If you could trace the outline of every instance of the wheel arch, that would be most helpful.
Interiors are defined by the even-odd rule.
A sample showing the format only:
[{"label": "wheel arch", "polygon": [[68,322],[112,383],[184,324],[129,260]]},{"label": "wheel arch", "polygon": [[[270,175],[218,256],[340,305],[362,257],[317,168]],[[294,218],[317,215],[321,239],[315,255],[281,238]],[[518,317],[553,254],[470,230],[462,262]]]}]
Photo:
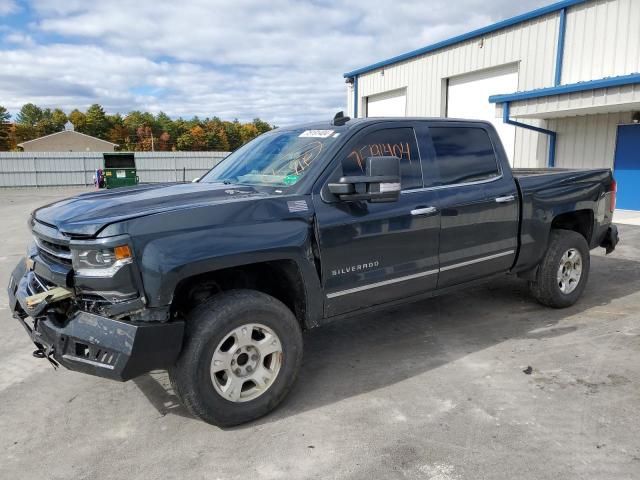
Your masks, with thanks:
[{"label": "wheel arch", "polygon": [[554,230],[558,229],[575,231],[583,236],[587,242],[588,245],[591,246],[594,229],[594,212],[590,209],[582,209],[561,213],[555,216],[552,220],[550,228]]},{"label": "wheel arch", "polygon": [[228,267],[200,273],[183,278],[176,284],[171,304],[171,311],[173,316],[184,316],[192,309],[207,299],[219,293],[236,289],[246,289],[259,291],[267,294],[279,300],[291,310],[304,330],[315,325],[315,319],[318,314],[315,310],[314,304],[308,292],[303,271],[295,260],[289,259],[277,259]]}]

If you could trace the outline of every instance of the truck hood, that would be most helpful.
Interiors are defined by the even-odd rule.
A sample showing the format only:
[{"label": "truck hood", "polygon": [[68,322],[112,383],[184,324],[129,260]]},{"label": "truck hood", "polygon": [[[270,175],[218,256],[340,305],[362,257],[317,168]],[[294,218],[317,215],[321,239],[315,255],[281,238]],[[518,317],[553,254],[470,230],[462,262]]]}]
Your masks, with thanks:
[{"label": "truck hood", "polygon": [[73,235],[92,236],[109,224],[147,215],[176,210],[238,201],[260,197],[269,197],[267,193],[261,192],[250,186],[228,185],[220,183],[191,183],[187,184],[169,184],[141,185],[136,187],[90,192],[50,204],[35,210],[33,214],[36,220],[56,227],[59,231]]}]

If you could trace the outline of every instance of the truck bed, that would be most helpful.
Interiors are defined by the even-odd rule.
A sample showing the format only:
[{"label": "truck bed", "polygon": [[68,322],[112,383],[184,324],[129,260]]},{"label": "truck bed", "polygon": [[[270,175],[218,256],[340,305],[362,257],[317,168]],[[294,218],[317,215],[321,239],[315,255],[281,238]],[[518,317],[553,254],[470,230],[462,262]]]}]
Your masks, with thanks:
[{"label": "truck bed", "polygon": [[[547,245],[550,219],[567,212],[583,211],[587,213],[600,211],[599,204],[605,193],[610,191],[613,180],[611,169],[575,169],[541,168],[539,169],[514,169],[513,173],[521,198],[520,236],[521,242],[518,263],[519,267],[524,269],[538,265],[544,250],[540,245]],[[606,218],[594,218],[594,232],[590,247],[593,248],[598,245],[611,220],[608,213]]]},{"label": "truck bed", "polygon": [[529,189],[535,190],[565,186],[570,189],[572,187],[567,184],[573,184],[573,188],[578,184],[583,185],[587,183],[599,184],[603,182],[610,183],[612,176],[610,169],[573,169],[551,168],[532,168],[528,169],[512,169],[513,175],[524,194]]},{"label": "truck bed", "polygon": [[512,169],[513,174],[516,178],[541,175],[563,173],[576,171],[575,172],[583,171],[579,169],[572,169],[558,168],[552,167],[554,168],[516,168]]}]

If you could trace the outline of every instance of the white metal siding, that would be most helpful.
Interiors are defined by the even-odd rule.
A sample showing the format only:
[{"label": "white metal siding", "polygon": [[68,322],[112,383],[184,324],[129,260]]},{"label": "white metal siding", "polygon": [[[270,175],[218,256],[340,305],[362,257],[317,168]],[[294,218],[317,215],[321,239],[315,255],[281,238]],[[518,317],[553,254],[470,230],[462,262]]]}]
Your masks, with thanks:
[{"label": "white metal siding", "polygon": [[352,85],[348,85],[346,91],[347,89],[347,97],[346,101],[347,109],[347,115],[353,117],[354,107],[354,89]]},{"label": "white metal siding", "polygon": [[[584,109],[589,109],[590,113],[606,113],[624,110],[640,110],[640,84],[636,84],[574,93],[570,94],[552,96],[511,103],[510,107],[511,115],[520,117],[535,116],[542,118],[560,117],[585,114]],[[498,105],[498,113],[502,107]]]},{"label": "white metal siding", "polygon": [[[360,99],[383,92],[407,88],[407,116],[444,117],[446,105],[446,78],[517,62],[519,74],[518,90],[528,90],[551,85],[553,81],[558,27],[558,14],[554,13],[516,26],[488,34],[484,37],[471,40],[358,76],[358,95]],[[540,142],[546,142],[546,138],[538,139],[541,135],[528,130],[516,129],[515,167],[539,167],[545,159],[537,157]],[[357,112],[362,116],[362,104]],[[531,124],[541,125],[532,119]]]},{"label": "white metal siding", "polygon": [[562,79],[562,83],[571,83],[640,72],[640,0],[596,0],[567,9],[566,33]]},{"label": "white metal siding", "polygon": [[443,80],[454,76],[513,63],[519,63],[519,79],[518,90],[529,90],[550,85],[553,81],[555,61],[555,53],[558,24],[558,14],[552,14],[512,27],[489,34],[481,39],[474,39],[431,53],[360,75],[358,94],[363,97],[406,87],[408,96],[407,112],[408,116],[440,116],[444,110],[442,103]]},{"label": "white metal siding", "polygon": [[[560,12],[554,13],[507,28],[363,74],[359,76],[359,116],[363,116],[362,99],[368,96],[403,88],[407,91],[407,115],[439,117],[446,115],[446,80],[452,77],[517,62],[519,74],[517,91],[524,91],[553,86]],[[638,110],[639,85],[538,99],[526,102],[516,102],[511,105],[511,117],[528,124],[553,129],[559,127],[557,164],[595,166],[612,165],[615,140],[616,122],[630,115],[614,112]],[[565,43],[561,83],[566,84],[640,72],[640,0],[594,0],[567,8]],[[516,167],[544,167],[547,158],[548,136],[517,127],[513,162]],[[537,119],[563,116],[583,115],[582,119],[570,118],[547,121]],[[606,133],[593,130],[598,122],[607,124]],[[576,143],[590,144],[603,141],[588,151]],[[581,109],[595,107],[597,114],[585,115]],[[501,108],[496,108],[497,119],[501,114]],[[568,159],[573,151],[577,158]],[[350,108],[353,103],[351,90]]]},{"label": "white metal siding", "polygon": [[549,120],[547,127],[557,132],[556,166],[567,168],[595,168],[604,167],[613,168],[613,162],[615,151],[617,128],[618,124],[631,123],[631,112],[617,113],[590,115]]}]

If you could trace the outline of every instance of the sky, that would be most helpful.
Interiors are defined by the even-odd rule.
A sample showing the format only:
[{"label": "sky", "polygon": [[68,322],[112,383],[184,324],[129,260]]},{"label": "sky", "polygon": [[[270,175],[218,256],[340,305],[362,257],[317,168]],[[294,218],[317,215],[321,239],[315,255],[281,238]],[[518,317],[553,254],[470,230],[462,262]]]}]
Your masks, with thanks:
[{"label": "sky", "polygon": [[379,0],[357,1],[319,0],[224,0],[93,0],[0,0],[0,103],[15,114],[24,103],[31,102],[43,107],[59,107],[68,112],[75,108],[83,109],[98,102],[110,113],[138,110],[168,113],[171,117],[217,117],[245,121],[258,117],[277,125],[330,118],[338,111],[346,108],[346,87],[342,73],[550,4],[552,0]]}]

